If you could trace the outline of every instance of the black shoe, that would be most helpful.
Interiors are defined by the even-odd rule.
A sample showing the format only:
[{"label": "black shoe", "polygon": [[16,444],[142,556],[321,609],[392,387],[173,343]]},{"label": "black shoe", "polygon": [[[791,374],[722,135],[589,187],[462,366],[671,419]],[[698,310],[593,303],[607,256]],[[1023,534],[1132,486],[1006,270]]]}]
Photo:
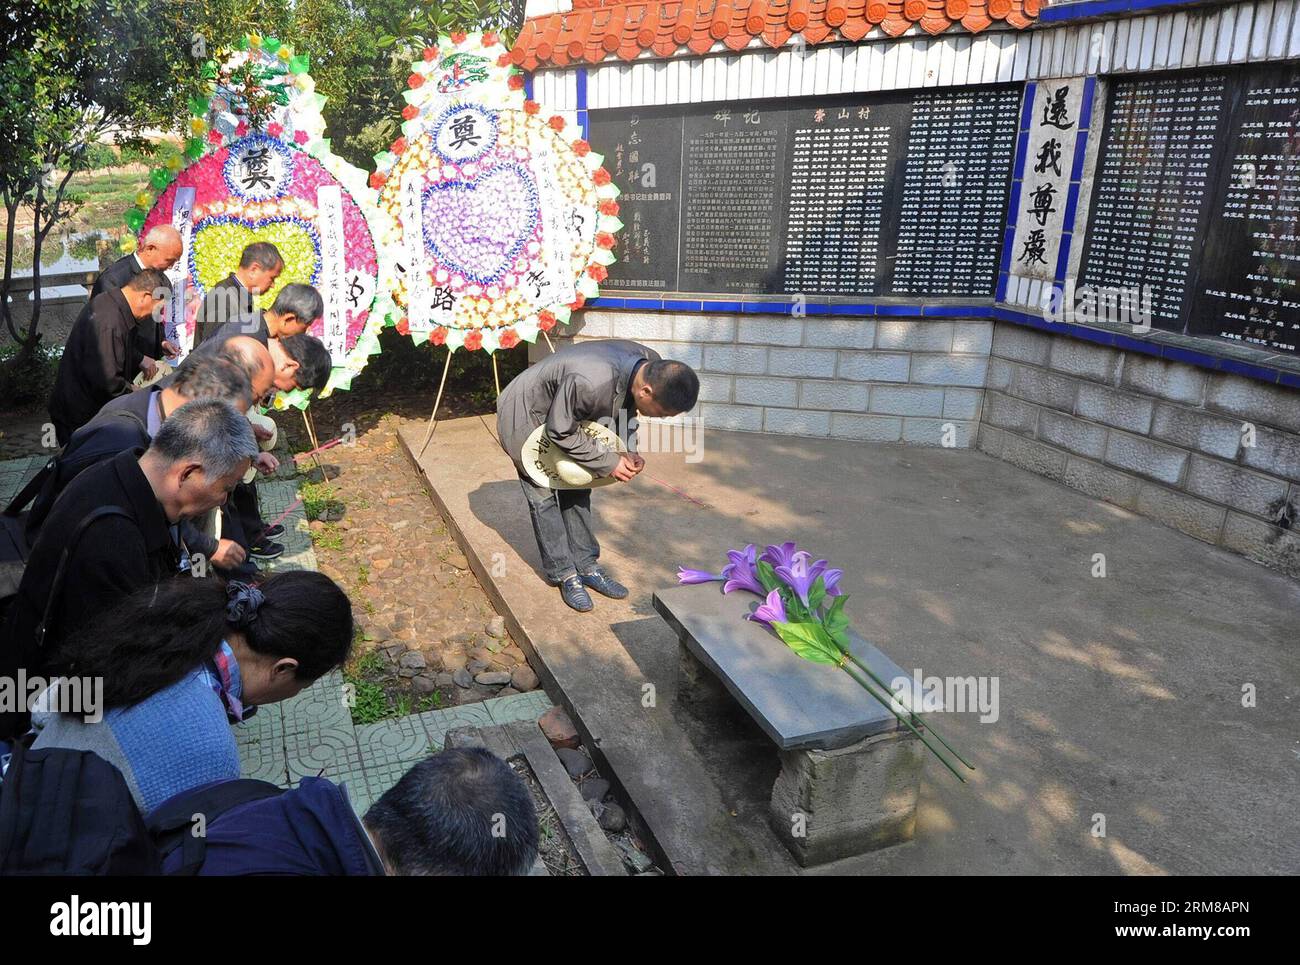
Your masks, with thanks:
[{"label": "black shoe", "polygon": [[249,552],[249,556],[255,559],[262,560],[273,560],[284,554],[285,550],[283,545],[272,541],[268,539],[264,539],[261,543],[250,548]]},{"label": "black shoe", "polygon": [[588,573],[579,574],[580,581],[587,586],[608,597],[615,599],[622,599],[627,597],[629,592],[627,588],[609,577],[601,568],[597,567]]},{"label": "black shoe", "polygon": [[265,528],[262,532],[261,537],[263,541],[274,540],[284,536],[285,530],[282,524],[277,523]]},{"label": "black shoe", "polygon": [[581,612],[587,612],[592,610],[594,605],[592,600],[579,576],[575,575],[567,578],[558,584],[563,601],[574,610]]}]

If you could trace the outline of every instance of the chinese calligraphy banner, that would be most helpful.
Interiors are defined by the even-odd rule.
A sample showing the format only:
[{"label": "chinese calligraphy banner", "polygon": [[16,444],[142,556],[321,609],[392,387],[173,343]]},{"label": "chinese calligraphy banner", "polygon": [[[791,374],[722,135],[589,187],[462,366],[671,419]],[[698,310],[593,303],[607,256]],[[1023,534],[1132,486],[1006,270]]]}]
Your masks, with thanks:
[{"label": "chinese calligraphy banner", "polygon": [[1068,80],[1047,80],[1038,82],[1030,115],[1028,149],[1024,162],[1023,184],[1017,211],[1011,270],[1017,276],[1051,281],[1055,279],[1083,96],[1084,78],[1075,78]]},{"label": "chinese calligraphy banner", "polygon": [[590,141],[604,154],[615,183],[622,189],[620,261],[610,268],[609,287],[623,290],[747,294],[869,296],[992,297],[1001,253],[1021,97],[1020,85],[996,85],[963,89],[592,111]]},{"label": "chinese calligraphy banner", "polygon": [[1283,65],[1158,75],[1112,82],[1079,281],[1096,289],[1152,290],[1152,323],[1157,328],[1295,353],[1300,342],[1300,235],[1300,67]]}]

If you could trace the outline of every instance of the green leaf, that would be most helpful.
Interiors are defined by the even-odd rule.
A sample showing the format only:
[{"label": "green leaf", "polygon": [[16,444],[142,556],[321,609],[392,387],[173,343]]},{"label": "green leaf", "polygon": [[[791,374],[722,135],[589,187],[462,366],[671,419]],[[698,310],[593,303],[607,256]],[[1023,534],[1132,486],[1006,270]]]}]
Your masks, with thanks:
[{"label": "green leaf", "polygon": [[843,649],[848,649],[850,641],[849,632],[850,621],[843,611],[847,596],[842,595],[835,598],[823,619],[822,624],[831,638]]},{"label": "green leaf", "polygon": [[823,664],[838,665],[841,661],[840,650],[820,623],[786,623],[776,622],[771,624],[782,640],[796,655],[811,662]]},{"label": "green leaf", "polygon": [[809,591],[808,604],[809,612],[816,611],[826,597],[826,592],[823,578],[819,576],[814,582]]},{"label": "green leaf", "polygon": [[756,564],[756,571],[758,578],[764,589],[770,593],[773,589],[780,587],[784,585],[780,579],[776,576],[774,569],[771,564],[765,561],[759,560]]}]

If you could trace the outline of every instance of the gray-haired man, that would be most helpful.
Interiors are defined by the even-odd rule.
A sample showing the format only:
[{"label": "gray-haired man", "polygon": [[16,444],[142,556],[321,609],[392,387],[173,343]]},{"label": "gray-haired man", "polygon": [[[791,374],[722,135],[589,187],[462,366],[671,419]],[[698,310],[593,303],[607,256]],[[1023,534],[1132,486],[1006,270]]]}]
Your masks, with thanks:
[{"label": "gray-haired man", "polygon": [[[224,502],[259,450],[250,423],[236,408],[223,400],[209,399],[186,403],[164,421],[147,450],[128,450],[83,472],[65,490],[50,513],[32,550],[9,616],[0,651],[0,673],[15,679],[21,667],[29,678],[42,672],[45,657],[65,638],[134,591],[174,576],[179,570],[178,522],[197,517]],[[0,715],[0,737],[12,736],[26,726],[25,715]],[[57,587],[55,574],[63,568]]]}]

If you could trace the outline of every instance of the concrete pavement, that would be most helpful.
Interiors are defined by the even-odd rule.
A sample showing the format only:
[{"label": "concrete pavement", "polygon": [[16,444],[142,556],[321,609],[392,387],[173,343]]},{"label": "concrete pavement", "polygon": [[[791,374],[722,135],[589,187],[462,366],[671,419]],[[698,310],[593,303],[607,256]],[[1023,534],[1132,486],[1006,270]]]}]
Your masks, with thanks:
[{"label": "concrete pavement", "polygon": [[[1300,873],[1300,586],[1273,571],[978,453],[709,431],[701,461],[688,464],[682,455],[650,454],[641,478],[597,492],[593,500],[605,564],[634,591],[626,602],[598,598],[594,613],[575,614],[543,583],[523,497],[509,461],[494,442],[492,420],[469,418],[442,422],[419,465],[479,576],[537,666],[552,697],[564,703],[642,817],[671,867],[682,873],[794,873],[798,870],[766,826],[766,803],[778,769],[771,745],[737,708],[719,707],[702,717],[675,704],[676,640],[649,605],[653,589],[673,584],[677,564],[717,571],[728,548],[793,539],[842,569],[854,627],[904,667],[930,675],[997,679],[998,720],[980,724],[977,714],[945,714],[939,727],[980,769],[964,787],[933,761],[926,765],[915,843],[826,868],[848,873]],[[423,428],[407,427],[407,449],[418,449]],[[1255,693],[1255,707],[1243,707],[1243,689]]]}]

